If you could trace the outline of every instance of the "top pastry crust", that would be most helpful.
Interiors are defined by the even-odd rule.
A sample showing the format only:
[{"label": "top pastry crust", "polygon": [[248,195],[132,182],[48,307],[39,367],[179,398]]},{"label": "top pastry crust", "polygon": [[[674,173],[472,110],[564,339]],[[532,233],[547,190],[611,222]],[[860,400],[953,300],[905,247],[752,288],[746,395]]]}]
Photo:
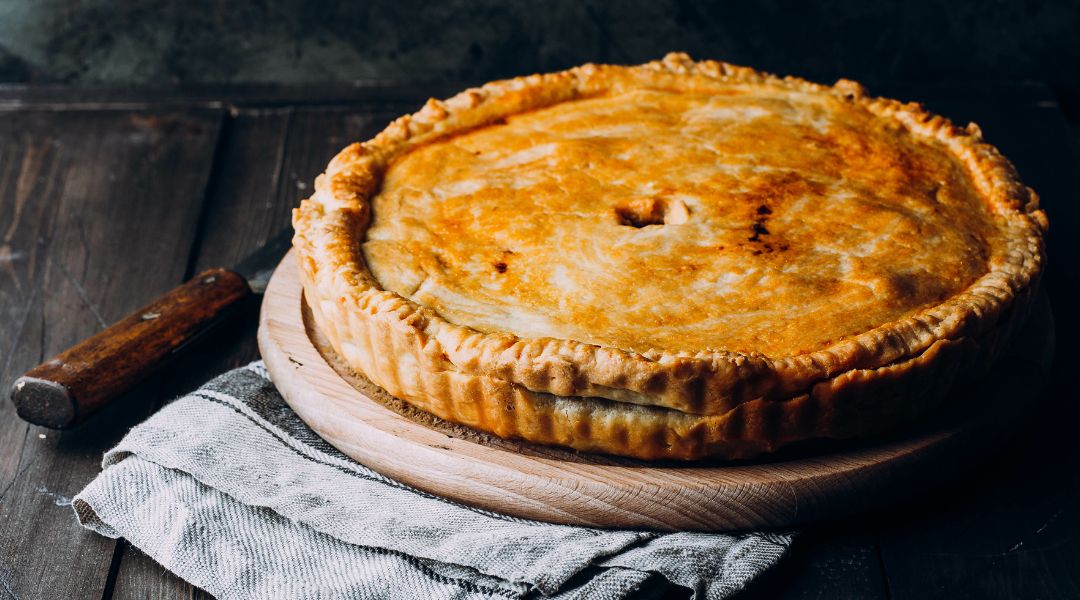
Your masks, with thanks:
[{"label": "top pastry crust", "polygon": [[1021,184],[1010,164],[970,126],[963,130],[913,104],[870,98],[852,81],[827,87],[675,54],[640,67],[586,66],[563,72],[492,83],[401,118],[370,142],[352,145],[337,156],[296,215],[297,245],[309,276],[364,318],[385,320],[414,340],[415,360],[429,367],[506,380],[532,391],[567,396],[593,396],[699,414],[721,414],[748,400],[789,398],[826,379],[854,369],[874,369],[921,355],[937,341],[977,336],[994,327],[1018,293],[1029,287],[1042,269],[1044,217],[1034,193]]}]

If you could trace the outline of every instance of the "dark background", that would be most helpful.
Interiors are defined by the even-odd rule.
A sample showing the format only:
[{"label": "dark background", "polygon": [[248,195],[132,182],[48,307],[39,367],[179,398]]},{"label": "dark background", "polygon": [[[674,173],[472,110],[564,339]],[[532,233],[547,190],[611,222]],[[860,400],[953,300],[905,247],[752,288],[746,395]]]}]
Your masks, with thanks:
[{"label": "dark background", "polygon": [[683,0],[506,2],[497,0],[385,1],[320,2],[313,0],[210,1],[106,0],[0,0],[0,81],[140,85],[245,83],[320,84],[373,79],[460,79],[472,81],[558,69],[589,61],[640,63],[674,50],[828,82],[842,76],[865,81],[1043,80],[1071,101],[1080,96],[1080,2],[1069,0],[910,2],[843,1],[789,2],[782,1],[699,3]]}]

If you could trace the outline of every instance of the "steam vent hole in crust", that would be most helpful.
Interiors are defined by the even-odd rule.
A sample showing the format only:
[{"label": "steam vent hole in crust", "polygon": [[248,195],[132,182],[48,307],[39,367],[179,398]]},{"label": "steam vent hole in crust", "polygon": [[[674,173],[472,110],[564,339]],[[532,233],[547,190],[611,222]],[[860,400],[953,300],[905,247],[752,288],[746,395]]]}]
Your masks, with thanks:
[{"label": "steam vent hole in crust", "polygon": [[614,210],[616,219],[620,225],[638,228],[654,225],[674,224],[673,225],[686,223],[689,217],[689,210],[685,203],[677,199],[667,199],[655,197],[644,197],[630,200],[619,205]]}]

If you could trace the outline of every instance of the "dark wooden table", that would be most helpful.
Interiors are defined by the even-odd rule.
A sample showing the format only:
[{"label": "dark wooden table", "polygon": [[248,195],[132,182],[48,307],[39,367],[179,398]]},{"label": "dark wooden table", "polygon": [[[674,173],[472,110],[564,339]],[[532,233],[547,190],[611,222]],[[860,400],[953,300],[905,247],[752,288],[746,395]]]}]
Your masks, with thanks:
[{"label": "dark wooden table", "polygon": [[[204,268],[231,264],[289,223],[289,213],[336,150],[381,129],[394,116],[415,109],[427,95],[444,95],[460,85],[369,84],[345,89],[216,89],[153,91],[83,90],[58,87],[0,87],[0,390],[6,391],[17,375]],[[1059,352],[1051,389],[1014,439],[969,472],[958,472],[950,484],[924,493],[918,501],[805,528],[791,556],[750,590],[747,596],[802,598],[1080,598],[1080,436],[1071,340],[1077,337],[1078,278],[1076,270],[1080,165],[1066,123],[1050,90],[1038,84],[953,85],[874,85],[873,92],[919,100],[961,122],[976,120],[1042,195],[1052,223],[1051,269],[1045,280],[1058,320]],[[83,531],[74,519],[69,500],[98,472],[101,455],[131,427],[167,401],[218,373],[256,358],[254,310],[77,431],[59,433],[20,422],[9,401],[0,402],[0,598],[170,598],[207,596],[167,572],[131,546]]]}]

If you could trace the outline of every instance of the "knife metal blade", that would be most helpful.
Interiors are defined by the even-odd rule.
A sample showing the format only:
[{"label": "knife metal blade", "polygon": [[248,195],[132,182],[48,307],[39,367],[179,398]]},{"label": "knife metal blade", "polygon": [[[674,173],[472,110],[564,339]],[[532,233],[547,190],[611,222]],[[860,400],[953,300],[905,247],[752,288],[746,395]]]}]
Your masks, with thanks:
[{"label": "knife metal blade", "polygon": [[273,236],[262,246],[241,260],[232,270],[244,277],[252,291],[257,294],[263,294],[271,276],[282,258],[291,247],[293,232],[292,228],[286,228]]}]

